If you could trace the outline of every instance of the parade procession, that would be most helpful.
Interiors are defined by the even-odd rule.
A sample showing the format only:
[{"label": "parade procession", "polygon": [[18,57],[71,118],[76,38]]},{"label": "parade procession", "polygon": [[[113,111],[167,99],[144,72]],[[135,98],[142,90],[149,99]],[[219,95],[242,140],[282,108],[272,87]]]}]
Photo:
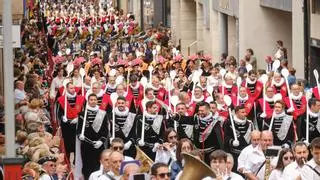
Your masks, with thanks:
[{"label": "parade procession", "polygon": [[[199,52],[188,56],[182,53],[181,46],[173,43],[171,29],[161,24],[148,28],[141,28],[135,14],[126,12],[115,6],[113,0],[87,1],[83,0],[65,1],[42,0],[38,1],[28,0],[28,17],[21,22],[21,38],[22,48],[14,50],[14,78],[16,153],[26,160],[22,167],[22,179],[27,180],[150,180],[200,180],[204,179],[231,180],[320,180],[320,95],[319,72],[315,69],[311,69],[310,78],[316,82],[314,87],[306,80],[295,78],[296,69],[288,61],[286,42],[278,39],[275,43],[276,52],[265,52],[264,68],[258,68],[254,50],[248,47],[238,60],[233,55],[225,53],[218,57]],[[1,121],[5,120],[3,98],[0,97]]]}]

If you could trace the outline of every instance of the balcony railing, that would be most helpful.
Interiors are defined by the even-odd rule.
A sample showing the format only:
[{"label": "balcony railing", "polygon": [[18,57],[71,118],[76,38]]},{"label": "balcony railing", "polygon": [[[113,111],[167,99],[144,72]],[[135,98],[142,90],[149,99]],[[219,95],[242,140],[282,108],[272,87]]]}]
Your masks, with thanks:
[{"label": "balcony railing", "polygon": [[264,7],[267,7],[276,9],[285,11],[290,12],[292,12],[292,0],[260,0],[260,5]]}]

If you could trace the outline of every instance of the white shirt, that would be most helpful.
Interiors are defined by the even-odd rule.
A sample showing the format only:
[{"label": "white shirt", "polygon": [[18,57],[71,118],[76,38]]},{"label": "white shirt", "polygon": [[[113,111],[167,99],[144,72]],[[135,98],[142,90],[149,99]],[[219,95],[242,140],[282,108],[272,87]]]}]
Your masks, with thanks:
[{"label": "white shirt", "polygon": [[89,180],[97,180],[101,175],[102,177],[103,171],[101,168],[100,170],[98,170],[90,174],[92,175],[89,176]]},{"label": "white shirt", "polygon": [[259,180],[263,180],[264,179],[265,169],[265,164],[259,171],[259,169],[264,162],[265,161],[265,157],[259,145],[256,147],[255,147],[250,155],[251,156],[248,156],[246,164],[245,163],[244,173],[248,173],[257,174],[257,176]]},{"label": "white shirt", "polygon": [[313,160],[315,159],[312,159],[305,164],[307,164],[311,166],[313,168],[312,170],[309,166],[305,165],[303,167],[301,171],[301,179],[304,180],[319,180],[320,178],[320,177],[313,169],[314,169],[318,172],[320,173],[320,166]]},{"label": "white shirt", "polygon": [[233,172],[231,172],[229,176],[231,179],[232,180],[244,180],[244,178],[238,174]]},{"label": "white shirt", "polygon": [[295,161],[291,163],[285,167],[283,171],[282,178],[288,180],[296,180],[298,176],[300,176],[302,168],[299,167],[296,161]]},{"label": "white shirt", "polygon": [[158,149],[156,153],[155,162],[160,162],[168,164],[170,160],[171,157],[171,162],[175,161],[176,159],[175,153],[175,149],[171,149],[170,151],[166,151],[164,150]]},{"label": "white shirt", "polygon": [[77,87],[81,87],[82,85],[82,81],[81,76],[77,76],[79,77],[74,77],[72,78],[74,86]]},{"label": "white shirt", "polygon": [[15,90],[14,94],[15,92],[15,102],[16,104],[25,99],[26,98],[26,94],[24,90],[16,89]]},{"label": "white shirt", "polygon": [[283,172],[277,169],[276,169],[272,170],[272,171],[269,177],[269,180],[278,180],[282,179],[282,176]]},{"label": "white shirt", "polygon": [[52,180],[52,179],[48,174],[44,174],[38,179],[41,180]]},{"label": "white shirt", "polygon": [[247,160],[248,160],[248,158],[251,154],[254,148],[251,143],[250,145],[249,145],[243,149],[238,157],[238,165],[237,169],[239,172],[239,169],[244,168]]}]

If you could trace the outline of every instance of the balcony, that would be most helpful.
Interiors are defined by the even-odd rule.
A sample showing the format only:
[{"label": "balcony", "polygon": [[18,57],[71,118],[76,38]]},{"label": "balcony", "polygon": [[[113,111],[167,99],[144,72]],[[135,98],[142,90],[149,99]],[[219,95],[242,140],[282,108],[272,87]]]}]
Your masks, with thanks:
[{"label": "balcony", "polygon": [[281,10],[283,11],[292,12],[292,0],[260,0],[260,4],[261,6],[275,9]]}]

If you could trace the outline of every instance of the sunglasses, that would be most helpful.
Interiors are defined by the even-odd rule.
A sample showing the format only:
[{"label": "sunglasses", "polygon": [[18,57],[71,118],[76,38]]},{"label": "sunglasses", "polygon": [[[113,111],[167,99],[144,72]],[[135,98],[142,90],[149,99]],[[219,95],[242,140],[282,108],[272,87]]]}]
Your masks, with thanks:
[{"label": "sunglasses", "polygon": [[160,173],[156,175],[159,176],[161,178],[165,178],[167,175],[167,177],[171,177],[171,172],[167,172],[169,173]]},{"label": "sunglasses", "polygon": [[284,160],[289,160],[287,159],[294,160],[294,157],[292,156],[288,157],[283,157]]},{"label": "sunglasses", "polygon": [[119,151],[123,150],[124,147],[122,146],[114,146],[113,149],[114,151],[121,150]]}]

